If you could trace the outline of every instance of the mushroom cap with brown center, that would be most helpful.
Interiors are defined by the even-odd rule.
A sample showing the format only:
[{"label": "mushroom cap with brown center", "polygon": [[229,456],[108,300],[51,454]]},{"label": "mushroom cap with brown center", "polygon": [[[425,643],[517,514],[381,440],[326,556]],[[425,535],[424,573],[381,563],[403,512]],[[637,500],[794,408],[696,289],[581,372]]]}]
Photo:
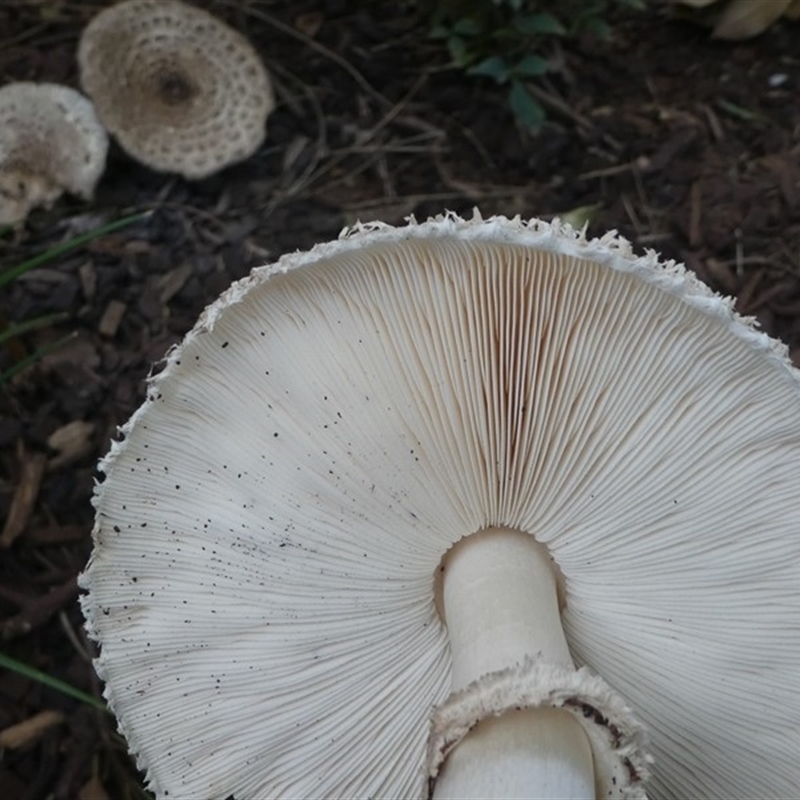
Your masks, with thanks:
[{"label": "mushroom cap with brown center", "polygon": [[89,200],[105,167],[108,139],[90,101],[78,92],[68,87],[47,83],[17,82],[0,88],[0,224],[20,224],[34,207],[50,205],[65,191]]},{"label": "mushroom cap with brown center", "polygon": [[275,105],[270,78],[258,55],[245,37],[207,12],[176,0],[129,0],[103,10],[89,23],[80,40],[78,55],[81,84],[94,101],[104,124],[131,156],[157,171],[178,173],[189,179],[200,179],[253,154],[265,137],[265,120]]}]

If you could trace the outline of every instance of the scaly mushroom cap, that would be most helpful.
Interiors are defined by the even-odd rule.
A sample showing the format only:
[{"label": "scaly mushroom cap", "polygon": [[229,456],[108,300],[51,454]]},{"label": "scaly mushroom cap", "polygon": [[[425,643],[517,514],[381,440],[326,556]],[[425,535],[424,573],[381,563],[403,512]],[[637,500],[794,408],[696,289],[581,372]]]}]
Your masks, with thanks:
[{"label": "scaly mushroom cap", "polygon": [[[451,662],[447,633],[434,605],[434,577],[444,553],[466,535],[496,526],[527,532],[547,547],[563,578],[566,604],[561,617],[573,657],[619,691],[649,730],[654,759],[652,798],[787,798],[800,786],[800,381],[784,350],[678,265],[635,254],[613,234],[593,241],[555,222],[446,217],[405,228],[367,225],[306,253],[290,255],[233,286],[174,350],[102,466],[93,557],[81,581],[90,634],[102,645],[97,664],[111,708],[158,797],[424,797],[430,713],[450,692]],[[634,785],[611,796],[642,797]]]},{"label": "scaly mushroom cap", "polygon": [[81,38],[78,51],[81,85],[95,103],[102,122],[131,156],[155,170],[178,173],[189,179],[200,179],[249,156],[261,145],[265,135],[265,120],[275,104],[269,76],[257,53],[243,36],[207,12],[175,0],[129,0],[105,9],[90,22]]},{"label": "scaly mushroom cap", "polygon": [[19,82],[0,87],[0,224],[20,224],[34,207],[51,205],[65,190],[89,200],[105,167],[108,139],[90,101],[75,90],[60,85]]}]

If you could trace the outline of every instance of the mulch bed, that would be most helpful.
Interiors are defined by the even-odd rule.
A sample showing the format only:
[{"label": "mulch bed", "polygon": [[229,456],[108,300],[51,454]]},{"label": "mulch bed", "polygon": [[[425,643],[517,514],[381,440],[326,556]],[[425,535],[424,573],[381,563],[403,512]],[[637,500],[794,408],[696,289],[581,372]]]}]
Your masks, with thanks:
[{"label": "mulch bed", "polygon": [[[520,129],[495,85],[454,72],[411,5],[374,3],[364,12],[347,2],[220,2],[204,5],[247,33],[272,70],[279,100],[264,147],[248,162],[195,185],[139,167],[115,148],[93,204],[62,199],[52,210],[34,213],[22,234],[0,238],[0,263],[5,268],[102,223],[141,209],[150,216],[22,278],[0,297],[0,324],[65,310],[68,321],[5,347],[0,357],[5,367],[44,341],[74,331],[71,341],[0,390],[0,518],[6,520],[0,539],[0,639],[4,653],[99,697],[77,599],[76,577],[89,555],[95,464],[120,426],[144,398],[144,379],[154,363],[192,326],[203,307],[253,267],[330,238],[357,219],[398,223],[411,214],[420,219],[445,210],[550,217],[592,206],[590,233],[618,229],[640,249],[651,248],[687,264],[718,291],[737,296],[737,308],[788,344],[795,363],[800,365],[800,58],[797,27],[782,23],[757,40],[738,44],[711,42],[706,32],[653,11],[614,20],[615,40],[609,44],[588,39],[563,45],[561,72],[539,85],[550,119],[537,135]],[[0,798],[98,799],[144,797],[141,780],[110,717],[25,677],[0,671],[0,731],[49,710],[61,715],[27,746],[4,750],[0,764]],[[103,2],[7,2],[0,5],[0,83],[21,79],[76,83],[74,52],[80,29]]]}]

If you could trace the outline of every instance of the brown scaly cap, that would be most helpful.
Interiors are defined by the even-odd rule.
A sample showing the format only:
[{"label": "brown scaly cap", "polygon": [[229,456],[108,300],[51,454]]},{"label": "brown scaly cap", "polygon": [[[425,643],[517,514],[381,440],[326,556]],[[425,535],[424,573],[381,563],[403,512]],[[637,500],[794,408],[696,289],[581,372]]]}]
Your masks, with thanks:
[{"label": "brown scaly cap", "polygon": [[91,198],[96,184],[104,170],[108,143],[106,134],[89,100],[74,90],[61,85],[18,82],[3,87],[0,91],[0,224],[15,225],[22,223],[34,207],[51,205],[65,190],[86,199]]},{"label": "brown scaly cap", "polygon": [[93,19],[82,35],[78,51],[81,85],[94,100],[103,123],[132,157],[157,171],[178,173],[189,179],[202,179],[235,162],[248,158],[261,144],[265,135],[265,120],[274,107],[274,98],[268,73],[254,49],[242,35],[208,13],[177,0],[128,0],[104,10]]}]

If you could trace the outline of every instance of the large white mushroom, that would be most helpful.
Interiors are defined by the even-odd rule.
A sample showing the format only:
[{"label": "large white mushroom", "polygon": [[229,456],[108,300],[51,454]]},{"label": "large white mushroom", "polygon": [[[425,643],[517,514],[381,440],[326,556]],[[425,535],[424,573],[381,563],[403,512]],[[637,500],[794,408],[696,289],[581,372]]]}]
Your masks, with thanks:
[{"label": "large white mushroom", "polygon": [[90,200],[105,167],[108,144],[107,134],[98,119],[91,102],[78,92],[68,87],[50,83],[17,82],[0,87],[0,225],[17,225],[23,222],[33,208],[50,205],[66,191]]},{"label": "large white mushroom", "polygon": [[652,798],[788,798],[800,788],[800,499],[800,381],[782,348],[677,264],[635,254],[613,234],[593,241],[556,222],[447,217],[408,227],[362,226],[306,253],[292,254],[231,287],[173,352],[102,466],[93,556],[81,580],[89,631],[102,647],[97,662],[109,702],[157,797],[485,797],[644,798],[647,773]]},{"label": "large white mushroom", "polygon": [[270,78],[257,52],[242,34],[207,12],[179,0],[127,0],[108,7],[93,18],[81,36],[78,52],[81,85],[96,105],[100,118],[125,151],[142,163],[158,171],[178,173],[189,179],[201,179],[252,155],[265,139],[265,121],[275,104]]}]

